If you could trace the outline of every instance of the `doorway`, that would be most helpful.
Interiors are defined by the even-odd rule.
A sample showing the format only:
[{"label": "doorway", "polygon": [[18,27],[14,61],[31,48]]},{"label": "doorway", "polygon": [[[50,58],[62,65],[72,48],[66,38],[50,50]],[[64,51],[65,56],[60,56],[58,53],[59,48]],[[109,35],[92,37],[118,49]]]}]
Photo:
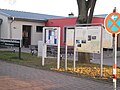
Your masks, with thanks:
[{"label": "doorway", "polygon": [[23,47],[29,47],[30,44],[31,46],[31,28],[32,26],[27,25],[23,25],[22,28],[22,41]]}]

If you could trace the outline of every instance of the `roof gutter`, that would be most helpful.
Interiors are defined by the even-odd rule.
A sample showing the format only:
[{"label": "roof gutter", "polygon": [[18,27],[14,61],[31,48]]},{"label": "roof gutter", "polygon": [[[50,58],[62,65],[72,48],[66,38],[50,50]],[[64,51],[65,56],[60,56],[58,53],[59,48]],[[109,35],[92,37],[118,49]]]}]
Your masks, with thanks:
[{"label": "roof gutter", "polygon": [[47,22],[49,20],[39,20],[33,19],[21,18],[13,18],[16,20],[20,21],[24,21],[35,22],[39,22],[39,23],[43,22]]},{"label": "roof gutter", "polygon": [[12,24],[15,18],[14,17],[10,17],[11,22],[10,23],[10,39],[12,39]]}]

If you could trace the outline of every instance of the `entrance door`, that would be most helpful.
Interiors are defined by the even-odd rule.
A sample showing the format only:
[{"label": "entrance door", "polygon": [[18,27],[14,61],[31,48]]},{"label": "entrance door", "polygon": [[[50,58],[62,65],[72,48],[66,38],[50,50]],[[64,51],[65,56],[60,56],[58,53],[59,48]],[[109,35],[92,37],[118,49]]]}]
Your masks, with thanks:
[{"label": "entrance door", "polygon": [[23,27],[23,33],[22,31],[23,35],[22,37],[23,41],[23,46],[25,47],[29,47],[29,46],[31,43],[31,26],[27,25],[23,25],[22,29]]}]

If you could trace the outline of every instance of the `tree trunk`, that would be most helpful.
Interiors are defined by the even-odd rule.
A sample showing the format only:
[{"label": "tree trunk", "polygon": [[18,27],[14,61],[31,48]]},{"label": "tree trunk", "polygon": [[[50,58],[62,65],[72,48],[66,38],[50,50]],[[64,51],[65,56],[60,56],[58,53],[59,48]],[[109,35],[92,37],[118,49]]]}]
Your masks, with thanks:
[{"label": "tree trunk", "polygon": [[78,14],[79,12],[78,17],[76,23],[79,24],[83,24],[87,22],[87,12],[86,1],[84,0],[77,0],[78,8]]},{"label": "tree trunk", "polygon": [[[78,17],[76,21],[76,24],[84,24],[91,23],[93,15],[94,9],[96,2],[96,0],[77,0],[78,10]],[[90,54],[88,53],[78,53],[78,61],[81,63],[90,63]]]},{"label": "tree trunk", "polygon": [[[89,5],[88,10],[90,9],[90,13],[89,11],[88,16],[87,23],[91,23],[92,21],[92,19],[93,15],[96,2],[96,0],[90,0],[88,4]],[[90,3],[90,1],[91,1],[91,2]]]}]

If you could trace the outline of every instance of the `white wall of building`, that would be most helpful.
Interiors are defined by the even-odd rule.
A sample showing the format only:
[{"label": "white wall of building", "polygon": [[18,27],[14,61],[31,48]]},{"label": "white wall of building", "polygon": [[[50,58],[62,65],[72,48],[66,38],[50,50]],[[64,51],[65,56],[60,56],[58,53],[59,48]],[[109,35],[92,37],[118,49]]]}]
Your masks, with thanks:
[{"label": "white wall of building", "polygon": [[45,23],[35,23],[32,28],[34,30],[31,30],[31,38],[32,36],[31,41],[31,45],[37,45],[38,43],[38,41],[42,41],[43,33],[37,32],[36,31],[36,26],[45,26]]},{"label": "white wall of building", "polygon": [[38,41],[38,57],[42,56],[43,46],[43,41]]},{"label": "white wall of building", "polygon": [[31,45],[37,45],[38,43],[38,41],[42,40],[42,33],[36,32],[36,26],[45,26],[45,23],[29,22],[27,21],[13,21],[12,26],[12,38],[15,39],[22,39],[22,27],[23,25],[27,25],[31,26]]},{"label": "white wall of building", "polygon": [[8,18],[8,17],[1,14],[0,13],[0,18],[4,20],[3,21],[0,27],[0,38],[7,38],[5,39],[9,38],[9,27],[8,23],[9,25]]},{"label": "white wall of building", "polygon": [[13,21],[11,25],[12,33],[11,32],[12,36],[12,39],[21,39],[22,41],[22,24],[17,21]]}]

